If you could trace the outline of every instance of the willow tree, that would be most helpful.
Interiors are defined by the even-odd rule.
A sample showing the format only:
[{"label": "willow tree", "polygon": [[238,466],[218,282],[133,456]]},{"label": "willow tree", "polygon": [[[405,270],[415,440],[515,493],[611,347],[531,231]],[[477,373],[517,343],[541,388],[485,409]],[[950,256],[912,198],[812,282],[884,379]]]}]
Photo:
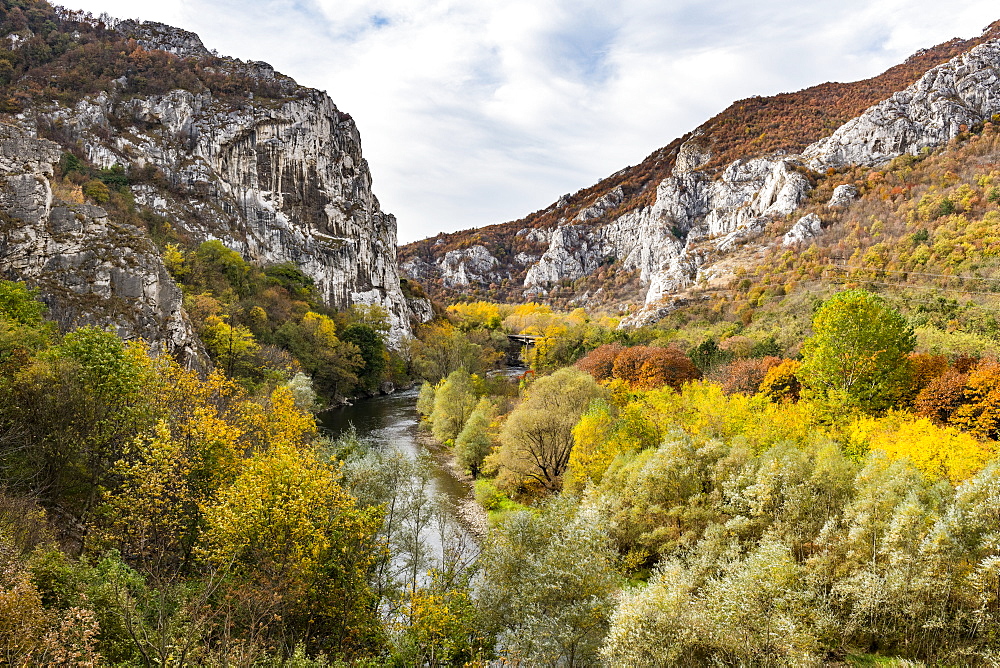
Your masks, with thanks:
[{"label": "willow tree", "polygon": [[563,475],[566,470],[574,443],[573,429],[592,400],[605,397],[608,393],[589,374],[572,367],[567,367],[537,381],[528,389],[525,399],[509,416],[500,433],[502,465],[514,473],[542,484],[548,490],[557,491],[561,488]]}]

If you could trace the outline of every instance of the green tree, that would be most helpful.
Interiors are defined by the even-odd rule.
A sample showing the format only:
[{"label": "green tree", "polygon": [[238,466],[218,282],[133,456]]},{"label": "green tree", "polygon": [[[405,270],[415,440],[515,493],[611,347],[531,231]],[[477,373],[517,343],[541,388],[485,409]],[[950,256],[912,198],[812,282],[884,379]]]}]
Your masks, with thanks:
[{"label": "green tree", "polygon": [[489,399],[483,397],[475,407],[455,441],[455,454],[460,465],[475,477],[478,475],[484,459],[492,451],[494,440],[491,436],[490,430],[494,409]]},{"label": "green tree", "polygon": [[411,353],[414,370],[422,378],[431,382],[436,382],[458,369],[463,368],[472,373],[479,373],[491,368],[503,355],[471,341],[465,333],[449,325],[433,325],[423,329],[411,344]]},{"label": "green tree", "polygon": [[367,390],[372,391],[376,390],[384,377],[389,364],[389,356],[383,338],[375,328],[362,322],[356,322],[345,327],[340,334],[340,339],[357,346],[360,356],[363,361],[363,368],[358,371],[359,384]]},{"label": "green tree", "polygon": [[479,561],[482,575],[477,600],[486,630],[498,635],[498,648],[513,665],[588,667],[597,664],[597,652],[605,634],[620,580],[614,569],[615,556],[597,518],[587,511],[576,512],[577,504],[573,499],[556,498],[539,512],[521,511],[508,515],[486,540]]},{"label": "green tree", "polygon": [[417,410],[421,417],[425,419],[429,419],[433,412],[434,407],[435,387],[429,382],[425,381],[421,386],[416,405]]},{"label": "green tree", "polygon": [[864,290],[850,290],[838,294],[827,300],[817,312],[813,321],[814,335],[805,341],[803,348],[803,363],[797,374],[812,393],[836,404],[842,403],[869,413],[882,411],[892,406],[903,397],[910,384],[911,370],[908,354],[914,350],[915,334],[903,317],[879,297]]},{"label": "green tree", "polygon": [[432,432],[435,438],[442,442],[456,438],[475,408],[478,400],[473,384],[473,378],[464,368],[451,372],[447,378],[435,391],[434,408],[431,416]]},{"label": "green tree", "polygon": [[508,470],[541,483],[547,490],[558,491],[562,486],[562,477],[567,467],[574,443],[573,429],[592,400],[605,397],[607,392],[587,373],[571,367],[567,367],[537,381],[529,388],[524,400],[508,417],[501,430],[501,462]]}]

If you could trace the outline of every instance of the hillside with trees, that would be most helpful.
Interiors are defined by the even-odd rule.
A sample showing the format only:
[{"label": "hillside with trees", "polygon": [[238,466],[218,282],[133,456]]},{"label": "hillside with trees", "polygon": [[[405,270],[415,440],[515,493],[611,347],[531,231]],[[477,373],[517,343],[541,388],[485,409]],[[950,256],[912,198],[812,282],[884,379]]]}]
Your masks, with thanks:
[{"label": "hillside with trees", "polygon": [[[871,79],[848,83],[825,83],[796,92],[739,100],[694,130],[655,151],[637,165],[627,167],[589,187],[567,195],[553,205],[514,221],[451,233],[443,233],[399,247],[400,265],[420,259],[432,266],[449,252],[482,245],[500,262],[494,273],[501,277],[497,282],[451,285],[435,272],[418,278],[430,296],[448,302],[484,299],[513,303],[525,300],[523,284],[528,267],[515,259],[520,253],[538,258],[549,245],[526,231],[551,229],[574,219],[580,212],[619,188],[621,193],[614,204],[581,222],[592,229],[608,224],[625,213],[653,204],[658,184],[673,172],[680,148],[687,141],[696,137],[710,158],[699,168],[716,178],[733,160],[770,155],[796,154],[810,144],[828,135],[865,109],[913,83],[928,70],[998,35],[998,23],[993,23],[980,37],[968,40],[955,39],[914,54],[908,60]],[[611,309],[623,303],[639,301],[639,277],[610,261],[574,285],[560,286],[546,297],[548,302],[564,308],[583,294],[591,295],[603,287],[602,303]]]}]

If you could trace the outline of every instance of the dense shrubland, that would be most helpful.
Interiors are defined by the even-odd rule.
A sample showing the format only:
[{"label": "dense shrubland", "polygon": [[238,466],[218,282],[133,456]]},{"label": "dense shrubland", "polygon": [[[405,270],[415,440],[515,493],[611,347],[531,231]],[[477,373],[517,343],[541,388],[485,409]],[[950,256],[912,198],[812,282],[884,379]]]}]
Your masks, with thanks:
[{"label": "dense shrubland", "polygon": [[[479,378],[461,369],[422,390],[419,409],[477,480],[477,497],[490,510],[493,529],[483,548],[480,602],[507,658],[535,665],[817,665],[836,660],[870,661],[881,655],[947,665],[991,662],[1000,650],[991,629],[1000,606],[996,584],[996,443],[1000,381],[996,358],[922,351],[913,324],[887,299],[863,290],[848,290],[816,306],[809,336],[785,348],[756,332],[689,344],[690,333],[634,332],[624,337],[593,337],[589,354],[577,349],[578,362],[546,375],[543,365],[523,377],[518,400],[490,392]],[[482,304],[453,307],[463,323],[523,324]]]}]

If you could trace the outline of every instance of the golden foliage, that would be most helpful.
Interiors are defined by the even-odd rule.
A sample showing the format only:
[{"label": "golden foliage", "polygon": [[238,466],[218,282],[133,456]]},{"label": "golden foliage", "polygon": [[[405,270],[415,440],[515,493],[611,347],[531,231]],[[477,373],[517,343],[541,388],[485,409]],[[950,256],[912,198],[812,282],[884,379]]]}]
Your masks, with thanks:
[{"label": "golden foliage", "polygon": [[866,443],[871,450],[883,450],[891,459],[906,459],[926,475],[945,478],[957,484],[973,476],[983,469],[994,450],[970,434],[962,432],[951,426],[936,425],[925,417],[915,417],[900,411],[894,411],[881,418],[868,417],[859,419],[849,427],[848,434],[855,443]]}]

